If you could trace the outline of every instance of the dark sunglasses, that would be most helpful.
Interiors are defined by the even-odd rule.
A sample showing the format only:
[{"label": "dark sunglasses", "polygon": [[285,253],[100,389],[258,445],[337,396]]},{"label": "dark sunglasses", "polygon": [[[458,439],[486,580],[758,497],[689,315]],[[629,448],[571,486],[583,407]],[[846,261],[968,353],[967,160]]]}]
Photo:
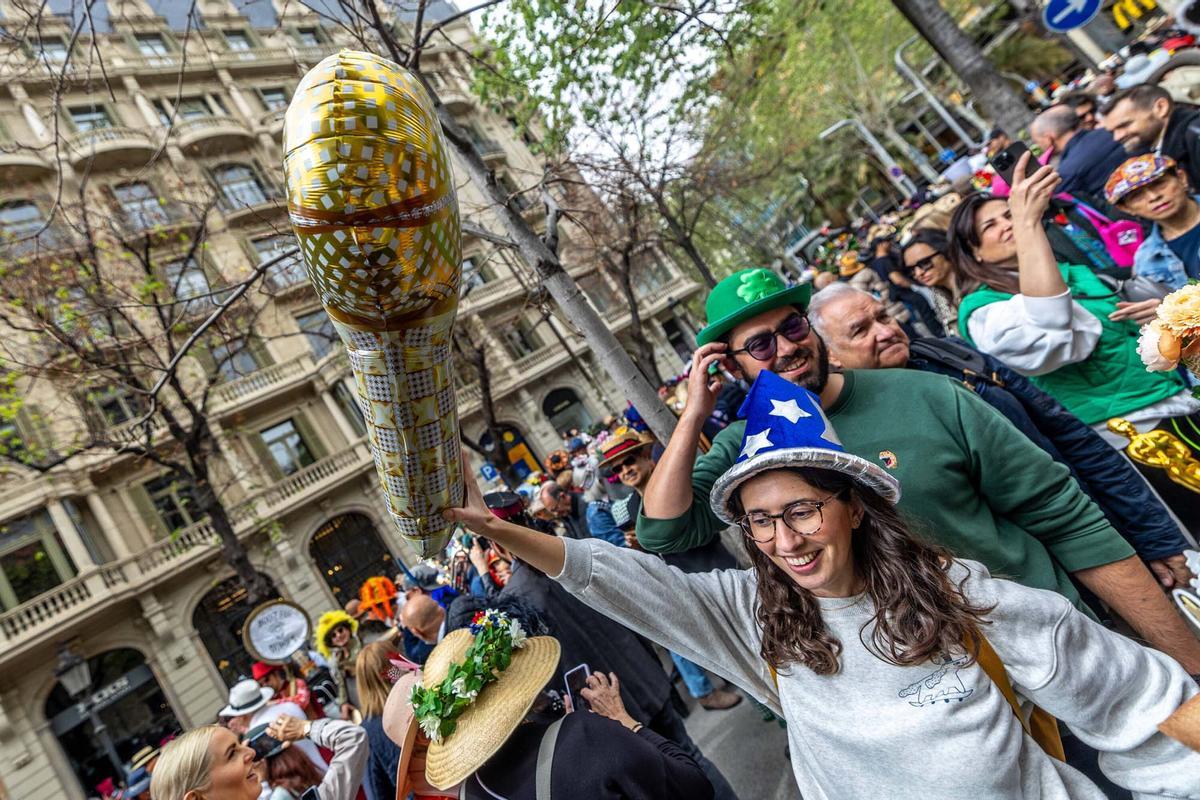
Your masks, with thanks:
[{"label": "dark sunglasses", "polygon": [[620,461],[616,462],[611,465],[611,470],[613,474],[620,475],[626,468],[630,466],[636,461],[637,457],[631,455]]},{"label": "dark sunglasses", "polygon": [[757,361],[769,361],[774,357],[777,351],[777,337],[782,336],[792,343],[799,343],[807,337],[811,330],[809,320],[804,315],[797,313],[788,317],[773,331],[755,335],[747,339],[743,347],[732,351],[728,355],[732,356],[745,352]]},{"label": "dark sunglasses", "polygon": [[924,271],[932,268],[934,261],[939,254],[935,253],[917,261],[911,265],[907,267],[909,272]]}]

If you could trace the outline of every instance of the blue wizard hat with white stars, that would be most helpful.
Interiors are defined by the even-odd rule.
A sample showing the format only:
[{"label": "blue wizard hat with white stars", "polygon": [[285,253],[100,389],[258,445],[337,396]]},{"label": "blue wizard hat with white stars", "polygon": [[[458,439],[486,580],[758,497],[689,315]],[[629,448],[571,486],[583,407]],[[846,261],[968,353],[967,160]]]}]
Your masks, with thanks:
[{"label": "blue wizard hat with white stars", "polygon": [[822,409],[817,395],[766,370],[761,370],[738,414],[747,420],[740,454],[734,464],[714,484],[709,498],[715,515],[732,525],[735,515],[730,503],[738,487],[747,480],[763,471],[796,467],[812,467],[842,472],[894,504],[900,497],[900,483],[883,468],[867,460],[846,452]]}]

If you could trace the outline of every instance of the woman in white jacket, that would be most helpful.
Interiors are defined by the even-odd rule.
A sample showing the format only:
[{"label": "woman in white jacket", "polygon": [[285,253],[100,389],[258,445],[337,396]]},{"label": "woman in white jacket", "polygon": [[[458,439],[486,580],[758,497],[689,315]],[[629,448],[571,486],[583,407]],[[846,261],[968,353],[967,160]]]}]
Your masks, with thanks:
[{"label": "woman in white jacket", "polygon": [[592,539],[570,541],[533,532],[492,517],[470,481],[466,505],[445,515],[496,542],[605,614],[737,684],[787,720],[793,770],[805,800],[940,797],[980,800],[1103,800],[1105,794],[1077,770],[1049,756],[1028,732],[975,656],[982,637],[999,656],[1016,691],[1070,726],[1077,736],[1101,753],[1101,767],[1113,781],[1143,797],[1200,798],[1200,755],[1157,732],[1156,726],[1199,690],[1179,664],[1093,623],[1059,595],[991,577],[979,563],[959,561],[914,537],[895,508],[900,486],[885,468],[842,451],[816,396],[764,371],[750,392],[743,454],[713,487],[712,502],[718,516],[741,527],[754,568],[687,575],[656,558]]}]

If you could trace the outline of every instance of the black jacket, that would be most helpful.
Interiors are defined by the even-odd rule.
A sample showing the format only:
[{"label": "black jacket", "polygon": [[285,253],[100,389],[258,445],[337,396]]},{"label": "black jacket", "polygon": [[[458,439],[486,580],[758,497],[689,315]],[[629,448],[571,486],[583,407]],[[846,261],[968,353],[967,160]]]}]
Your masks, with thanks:
[{"label": "black jacket", "polygon": [[[551,792],[553,797],[568,800],[713,800],[713,788],[697,763],[673,743],[644,727],[634,734],[614,721],[590,712],[576,712],[565,717],[559,732],[551,766]],[[485,765],[467,780],[464,794],[468,800],[493,800],[497,795],[508,800],[535,800],[537,755],[547,724],[532,722],[521,724],[503,746]]]},{"label": "black jacket", "polygon": [[1081,194],[1090,198],[1103,197],[1105,183],[1109,177],[1129,156],[1122,145],[1114,140],[1110,132],[1102,129],[1077,131],[1064,148],[1057,169],[1063,180],[1057,191],[1077,195]]},{"label": "black jacket", "polygon": [[569,593],[556,582],[528,565],[515,560],[510,579],[499,595],[502,599],[514,599],[537,613],[561,646],[561,656],[557,673],[551,687],[563,690],[565,672],[583,663],[588,664],[592,672],[615,672],[620,680],[622,698],[630,715],[643,723],[648,723],[668,703],[671,686],[667,673],[648,643],[632,631],[589,607]]},{"label": "black jacket", "polygon": [[1152,493],[1149,486],[1126,458],[1053,398],[995,358],[972,348],[959,338],[914,340],[911,348],[909,368],[946,375],[959,380],[1009,419],[1021,432],[1055,459],[1069,468],[1082,489],[1096,502],[1110,522],[1144,559],[1153,560],[1180,553],[1189,545],[1164,506]]},{"label": "black jacket", "polygon": [[1173,158],[1185,172],[1191,187],[1200,187],[1200,110],[1193,107],[1176,107],[1172,112],[1162,141],[1161,154]]}]

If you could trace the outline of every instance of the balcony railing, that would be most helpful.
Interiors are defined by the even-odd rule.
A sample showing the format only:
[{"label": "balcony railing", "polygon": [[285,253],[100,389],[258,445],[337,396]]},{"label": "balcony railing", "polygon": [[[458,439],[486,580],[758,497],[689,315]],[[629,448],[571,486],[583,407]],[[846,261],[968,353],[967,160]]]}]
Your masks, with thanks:
[{"label": "balcony railing", "polygon": [[79,132],[70,138],[69,143],[73,166],[80,167],[101,155],[106,156],[94,165],[112,168],[145,164],[146,160],[157,150],[157,144],[145,130],[121,126],[110,126]]},{"label": "balcony railing", "polygon": [[175,124],[173,132],[181,148],[186,151],[204,154],[223,153],[242,144],[253,141],[254,134],[245,123],[235,117],[224,115],[213,115],[184,120]]},{"label": "balcony railing", "polygon": [[286,48],[252,48],[241,50],[229,50],[219,54],[217,58],[222,65],[234,67],[258,64],[269,64],[291,62],[293,58],[292,53]]},{"label": "balcony railing", "polygon": [[215,387],[212,396],[213,410],[223,410],[229,407],[240,406],[253,397],[264,395],[304,377],[314,369],[312,357],[306,354],[294,359],[269,366]]},{"label": "balcony railing", "polygon": [[[58,630],[65,615],[75,619],[95,612],[125,595],[145,589],[162,581],[174,579],[187,566],[215,555],[219,548],[219,538],[210,523],[201,522],[155,544],[135,555],[95,568],[68,581],[43,594],[0,615],[0,637],[6,645],[0,651],[0,660],[15,652],[17,647]],[[249,536],[267,519],[303,503],[345,479],[351,478],[372,466],[372,458],[365,441],[361,440],[349,448],[318,461],[251,497],[230,511],[239,538]]]}]

